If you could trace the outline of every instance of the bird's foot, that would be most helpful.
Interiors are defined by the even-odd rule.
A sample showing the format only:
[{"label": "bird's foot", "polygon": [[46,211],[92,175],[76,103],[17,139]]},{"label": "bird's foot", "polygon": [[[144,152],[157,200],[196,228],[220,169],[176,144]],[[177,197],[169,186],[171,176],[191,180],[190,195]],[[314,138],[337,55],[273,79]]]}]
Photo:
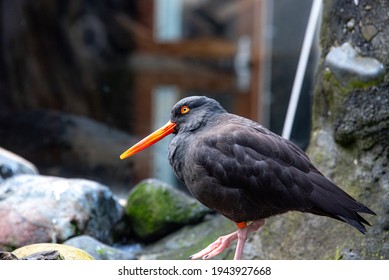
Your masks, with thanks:
[{"label": "bird's foot", "polygon": [[236,231],[232,233],[224,236],[219,237],[219,238],[204,249],[196,253],[189,258],[192,259],[199,259],[197,258],[207,259],[211,258],[219,254],[229,247],[231,242],[238,238],[238,231]]},{"label": "bird's foot", "polygon": [[245,242],[247,238],[249,233],[256,231],[264,225],[265,221],[264,219],[254,221],[248,225],[242,226],[240,225],[241,223],[238,224],[239,229],[233,233],[223,236],[219,237],[219,238],[204,249],[196,253],[189,258],[192,259],[196,259],[200,258],[204,259],[208,259],[218,255],[219,254],[229,247],[231,242],[238,239],[237,245],[234,258],[236,260],[241,259]]}]

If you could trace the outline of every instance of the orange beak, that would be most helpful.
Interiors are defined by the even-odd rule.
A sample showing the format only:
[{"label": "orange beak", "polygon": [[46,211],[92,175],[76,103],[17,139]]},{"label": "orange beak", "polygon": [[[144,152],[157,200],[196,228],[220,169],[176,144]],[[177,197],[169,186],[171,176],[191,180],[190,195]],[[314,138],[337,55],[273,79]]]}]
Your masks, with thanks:
[{"label": "orange beak", "polygon": [[168,122],[168,123],[140,141],[134,145],[126,151],[120,155],[120,159],[124,159],[129,157],[147,148],[175,131],[176,124],[169,121]]}]

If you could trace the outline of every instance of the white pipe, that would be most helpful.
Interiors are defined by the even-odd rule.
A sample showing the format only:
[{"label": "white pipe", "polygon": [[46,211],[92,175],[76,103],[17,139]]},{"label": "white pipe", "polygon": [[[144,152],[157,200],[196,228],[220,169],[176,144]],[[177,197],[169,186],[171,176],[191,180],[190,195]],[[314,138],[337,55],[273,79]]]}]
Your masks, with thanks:
[{"label": "white pipe", "polygon": [[271,103],[271,89],[272,67],[272,51],[274,35],[273,27],[274,13],[274,4],[273,0],[268,1],[264,1],[265,5],[265,9],[261,9],[260,18],[261,21],[260,26],[265,27],[262,30],[261,38],[265,38],[262,41],[262,51],[261,56],[263,61],[260,65],[260,69],[259,73],[260,77],[257,79],[260,81],[262,80],[261,86],[259,90],[259,94],[261,94],[261,98],[258,98],[257,102],[258,114],[258,121],[266,127],[270,127]]},{"label": "white pipe", "polygon": [[292,129],[296,111],[300,95],[308,60],[314,37],[317,25],[319,21],[321,8],[322,4],[322,0],[314,0],[312,5],[308,22],[301,51],[298,65],[290,99],[282,133],[282,137],[289,139],[291,134]]}]

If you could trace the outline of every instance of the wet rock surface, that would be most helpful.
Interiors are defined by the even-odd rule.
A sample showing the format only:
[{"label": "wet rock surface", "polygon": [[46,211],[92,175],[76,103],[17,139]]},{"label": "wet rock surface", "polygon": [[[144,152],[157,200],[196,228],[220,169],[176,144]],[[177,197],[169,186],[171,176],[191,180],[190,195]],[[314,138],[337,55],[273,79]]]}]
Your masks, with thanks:
[{"label": "wet rock surface", "polygon": [[0,241],[0,247],[15,248],[28,244],[46,242],[56,242],[63,241],[73,236],[81,234],[87,234],[104,241],[108,240],[110,236],[110,230],[113,226],[122,216],[122,209],[110,190],[105,186],[93,181],[82,179],[67,179],[49,176],[31,175],[19,175],[7,180],[0,185]]}]

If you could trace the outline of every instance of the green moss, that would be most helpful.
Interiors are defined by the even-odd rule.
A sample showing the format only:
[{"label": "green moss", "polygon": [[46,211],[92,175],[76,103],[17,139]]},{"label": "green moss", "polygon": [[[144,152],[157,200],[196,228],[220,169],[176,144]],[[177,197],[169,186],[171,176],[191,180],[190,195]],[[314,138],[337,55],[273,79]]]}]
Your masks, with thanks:
[{"label": "green moss", "polygon": [[350,90],[355,89],[360,89],[367,88],[378,85],[380,83],[384,80],[384,76],[382,76],[379,78],[374,80],[368,81],[363,81],[356,79],[351,80],[348,85],[348,86]]},{"label": "green moss", "polygon": [[107,254],[107,250],[103,248],[99,247],[97,247],[96,250],[95,250],[98,255],[102,256],[106,256]]},{"label": "green moss", "polygon": [[170,186],[156,180],[145,180],[136,186],[130,194],[128,199],[126,212],[129,217],[135,233],[140,237],[144,239],[154,238],[152,236],[161,236],[185,224],[197,222],[209,211],[206,208],[190,197]]},{"label": "green moss", "polygon": [[103,247],[97,246],[95,250],[95,251],[100,257],[100,259],[110,259],[109,255],[115,255],[115,250],[111,249],[107,246],[108,247]]}]

